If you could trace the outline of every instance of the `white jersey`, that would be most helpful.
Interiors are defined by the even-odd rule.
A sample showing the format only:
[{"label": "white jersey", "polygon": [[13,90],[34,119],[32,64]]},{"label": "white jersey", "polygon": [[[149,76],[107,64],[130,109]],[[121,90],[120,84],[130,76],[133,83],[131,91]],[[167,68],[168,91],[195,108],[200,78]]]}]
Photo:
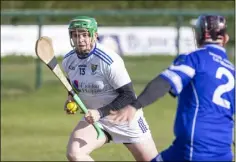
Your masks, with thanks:
[{"label": "white jersey", "polygon": [[[122,59],[118,54],[111,50],[106,48],[97,42],[87,58],[79,58],[74,49],[67,54],[66,54],[62,62],[62,66],[68,77],[74,89],[79,92],[78,94],[80,98],[85,105],[89,109],[97,109],[104,106],[108,105],[110,103],[119,95],[115,90],[131,82],[131,80],[125,67],[124,63]],[[112,124],[106,117],[99,120],[98,124],[112,136],[113,141],[117,143],[130,142],[137,142],[146,138],[151,137],[148,124],[143,116],[143,112],[142,109],[139,109],[136,114],[132,127],[127,123],[116,125],[118,124]]]},{"label": "white jersey", "polygon": [[78,57],[74,50],[70,51],[64,58],[62,64],[63,68],[67,75],[70,80],[73,87],[75,89],[79,92],[79,96],[88,109],[96,109],[107,105],[113,101],[118,95],[118,94],[115,90],[131,82],[131,80],[125,67],[124,63],[122,59],[119,55],[112,51],[103,47],[101,44],[96,43],[94,48],[87,58],[82,59],[78,58]]}]

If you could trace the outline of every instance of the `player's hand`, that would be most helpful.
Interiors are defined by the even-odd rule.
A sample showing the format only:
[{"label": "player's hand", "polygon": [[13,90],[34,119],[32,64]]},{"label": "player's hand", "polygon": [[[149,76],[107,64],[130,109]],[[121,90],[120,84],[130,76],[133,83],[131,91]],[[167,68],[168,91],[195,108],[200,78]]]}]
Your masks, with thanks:
[{"label": "player's hand", "polygon": [[85,113],[85,120],[90,124],[92,124],[98,121],[101,117],[99,111],[94,109],[90,109],[86,115]]},{"label": "player's hand", "polygon": [[137,109],[130,105],[127,105],[127,106],[117,111],[110,111],[109,119],[114,121],[114,123],[121,123],[126,122],[131,123],[131,122],[133,119],[136,113]]}]

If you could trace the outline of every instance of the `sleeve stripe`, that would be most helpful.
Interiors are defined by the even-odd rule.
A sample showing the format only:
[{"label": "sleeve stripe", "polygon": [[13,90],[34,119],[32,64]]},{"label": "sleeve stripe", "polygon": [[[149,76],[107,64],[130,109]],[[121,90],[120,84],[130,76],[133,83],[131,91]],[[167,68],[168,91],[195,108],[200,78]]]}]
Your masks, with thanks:
[{"label": "sleeve stripe", "polygon": [[176,73],[170,70],[167,69],[161,73],[162,75],[168,78],[172,81],[175,86],[175,90],[176,88],[178,95],[182,90],[183,86],[181,77]]},{"label": "sleeve stripe", "polygon": [[109,65],[113,64],[112,63],[112,62],[109,61],[104,57],[98,53],[97,54],[95,50],[94,55],[95,55],[105,62]]},{"label": "sleeve stripe", "polygon": [[192,68],[192,67],[185,65],[180,65],[178,66],[172,65],[168,68],[171,70],[174,70],[179,71],[187,75],[191,78],[193,78],[195,74],[195,69]]},{"label": "sleeve stripe", "polygon": [[170,91],[171,95],[177,96],[178,94],[176,87],[172,81],[172,80],[169,79],[169,78],[162,74],[160,74],[161,77],[169,82],[171,86],[171,90]]},{"label": "sleeve stripe", "polygon": [[75,50],[71,50],[70,52],[65,55],[63,59],[64,59],[73,54],[75,54]]},{"label": "sleeve stripe", "polygon": [[96,47],[96,52],[102,55],[104,56],[102,57],[104,57],[111,62],[113,62],[112,58],[104,52],[97,48]]}]

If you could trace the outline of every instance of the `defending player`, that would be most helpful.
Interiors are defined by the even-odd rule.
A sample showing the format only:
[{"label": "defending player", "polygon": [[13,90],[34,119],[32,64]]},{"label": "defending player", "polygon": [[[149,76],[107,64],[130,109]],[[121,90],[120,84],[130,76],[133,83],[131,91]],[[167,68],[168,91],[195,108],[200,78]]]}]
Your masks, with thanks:
[{"label": "defending player", "polygon": [[[78,16],[69,23],[69,33],[71,45],[74,49],[67,54],[64,58],[62,64],[70,82],[78,93],[80,98],[89,110],[89,112],[85,117],[85,119],[81,120],[72,132],[68,145],[67,152],[67,158],[71,161],[93,161],[89,154],[93,151],[111,140],[116,143],[123,143],[133,155],[136,160],[141,161],[149,161],[156,156],[157,151],[148,126],[144,117],[141,109],[135,113],[135,117],[131,125],[126,122],[122,124],[112,124],[107,117],[110,110],[118,110],[131,103],[136,98],[131,81],[121,57],[113,51],[103,46],[97,42],[97,21],[93,18],[82,16]],[[97,133],[94,128],[90,123],[94,123],[92,122],[97,121],[106,134],[105,138],[97,139]],[[69,95],[66,103],[73,98]],[[144,147],[148,145],[148,150]]]},{"label": "defending player", "polygon": [[158,76],[151,81],[133,104],[125,107],[122,111],[113,112],[113,118],[116,122],[121,121],[131,120],[135,114],[136,110],[146,106],[152,103],[169,92],[173,95],[178,97],[178,104],[174,128],[175,139],[170,147],[163,151],[151,161],[232,161],[232,154],[231,147],[232,143],[233,117],[235,110],[234,103],[235,105],[235,69],[228,59],[224,46],[228,42],[229,38],[226,32],[226,21],[223,16],[211,15],[203,15],[198,18],[195,31],[197,44],[200,48],[193,52],[188,54],[182,54],[178,56],[171,65]]}]

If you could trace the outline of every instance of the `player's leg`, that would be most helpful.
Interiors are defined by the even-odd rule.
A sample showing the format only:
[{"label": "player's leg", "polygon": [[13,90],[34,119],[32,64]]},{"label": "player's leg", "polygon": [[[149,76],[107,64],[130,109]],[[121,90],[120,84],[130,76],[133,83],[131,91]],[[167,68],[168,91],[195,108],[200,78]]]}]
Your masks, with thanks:
[{"label": "player's leg", "polygon": [[105,136],[99,139],[97,139],[97,133],[96,131],[92,125],[87,123],[87,122],[83,120],[81,121],[80,121],[71,134],[68,144],[67,149],[67,157],[69,161],[93,161],[89,154],[94,150],[100,147],[108,141],[107,137]]},{"label": "player's leg", "polygon": [[123,144],[127,147],[134,157],[136,161],[151,161],[158,153],[157,149],[156,148],[155,144],[152,138],[153,137],[151,137],[136,143],[125,143]]},{"label": "player's leg", "polygon": [[126,123],[120,124],[112,124],[112,120],[109,120],[109,118],[102,120],[103,127],[104,127],[106,131],[110,134],[114,143],[121,143],[125,144],[125,145],[132,154],[137,161],[149,161],[153,159],[158,153],[154,142],[152,138],[151,131],[150,133],[149,127],[143,115],[143,111],[142,110],[138,110],[133,120],[130,124]]},{"label": "player's leg", "polygon": [[151,132],[149,129],[149,126],[145,119],[141,110],[140,112],[136,114],[136,116],[132,122],[133,123],[129,125],[129,129],[133,132],[136,137],[137,138],[133,138],[132,135],[129,140],[130,142],[128,143],[124,143],[126,147],[127,147],[134,157],[136,161],[151,161],[158,153],[155,143],[152,137]]}]

